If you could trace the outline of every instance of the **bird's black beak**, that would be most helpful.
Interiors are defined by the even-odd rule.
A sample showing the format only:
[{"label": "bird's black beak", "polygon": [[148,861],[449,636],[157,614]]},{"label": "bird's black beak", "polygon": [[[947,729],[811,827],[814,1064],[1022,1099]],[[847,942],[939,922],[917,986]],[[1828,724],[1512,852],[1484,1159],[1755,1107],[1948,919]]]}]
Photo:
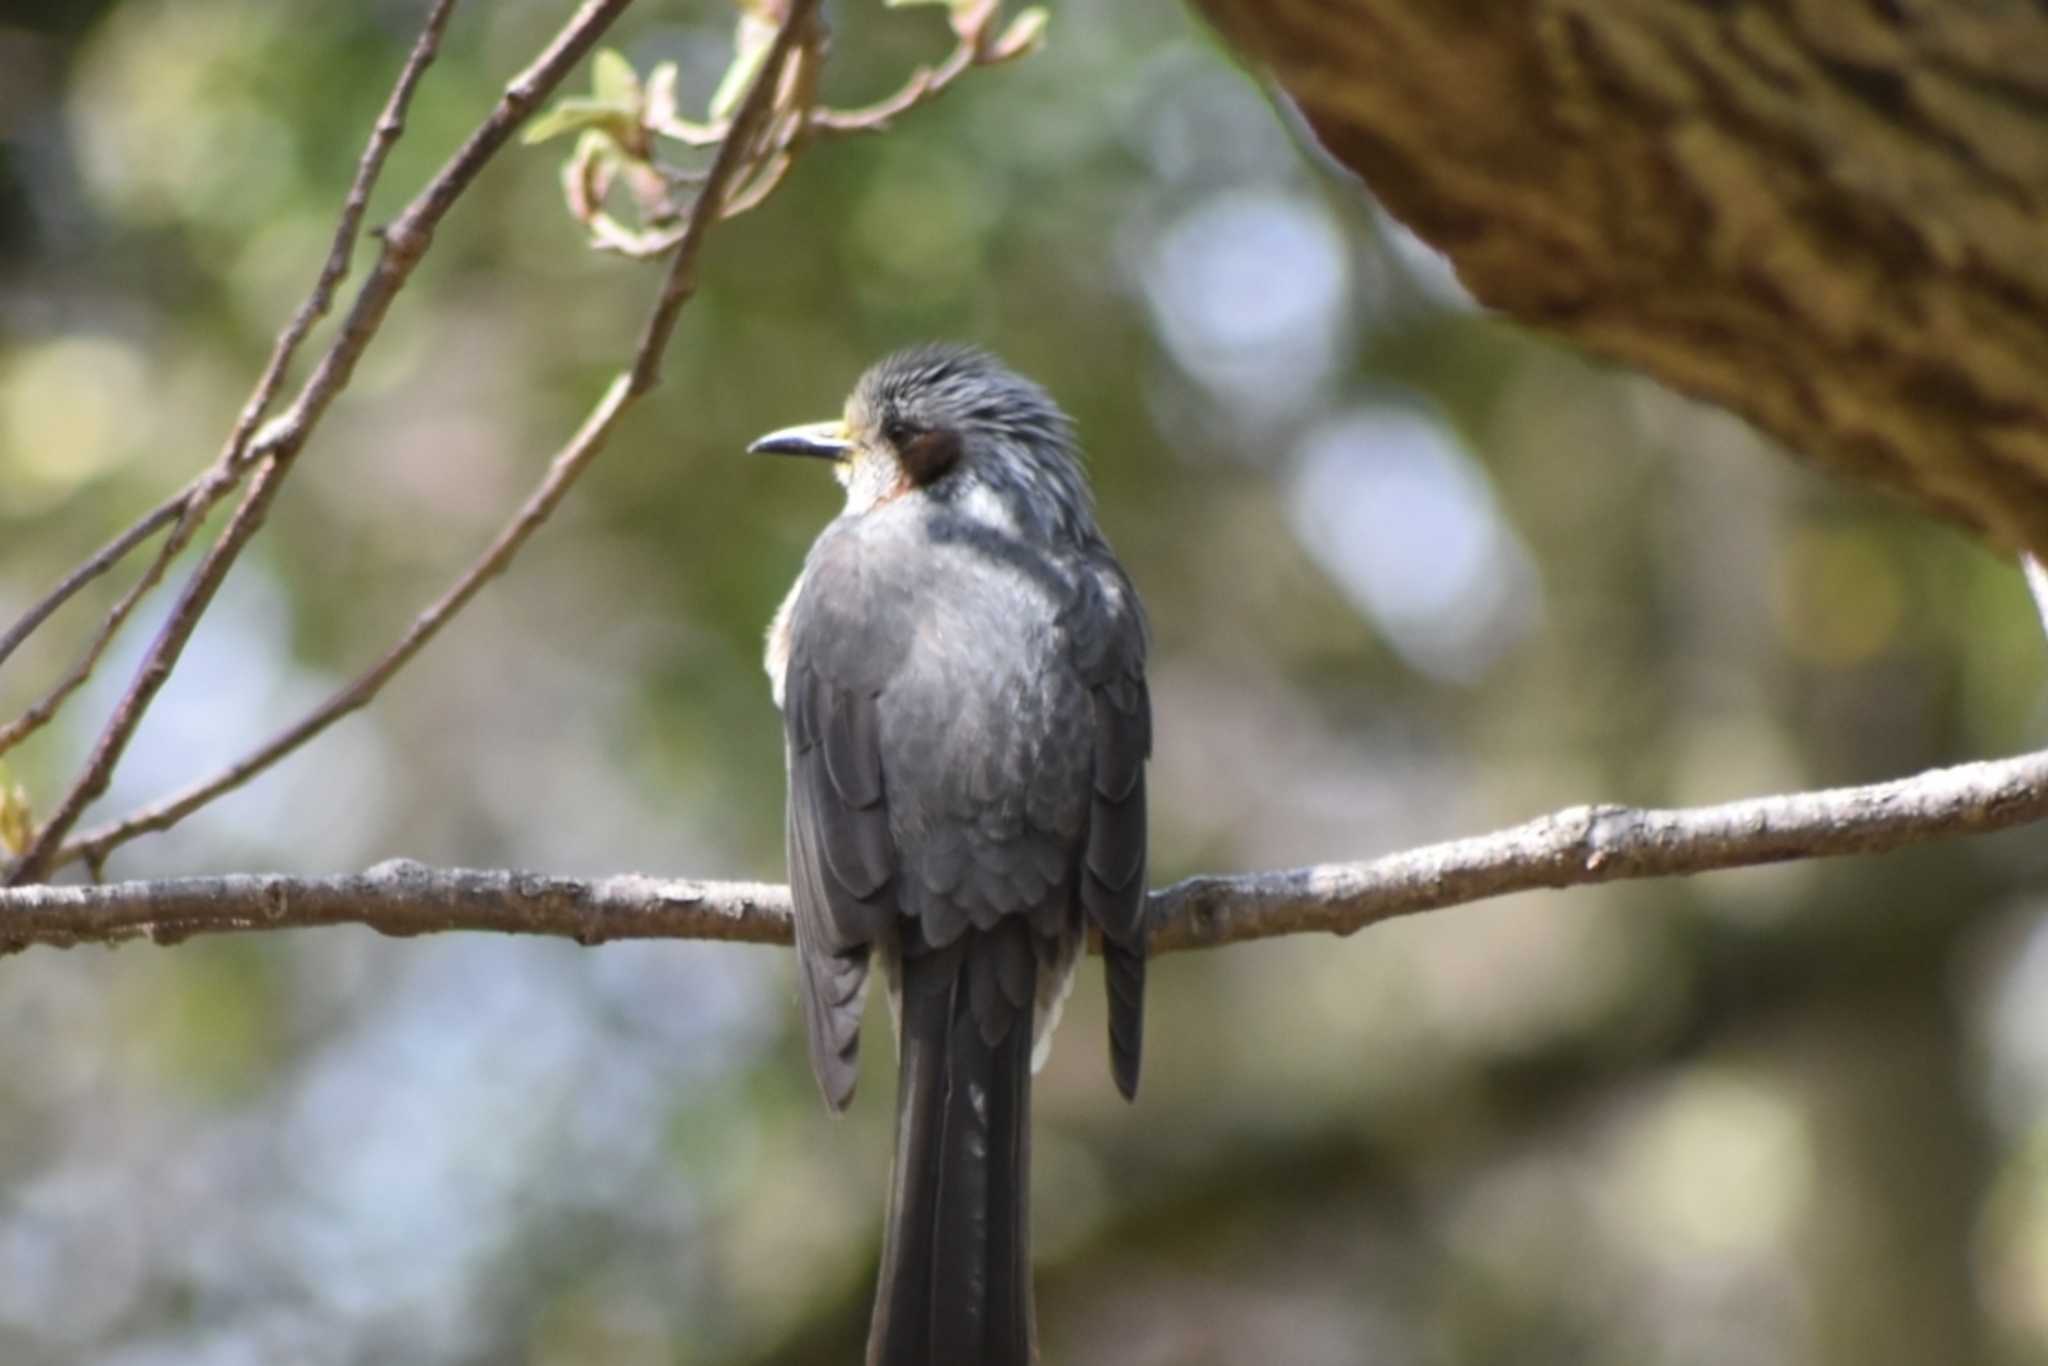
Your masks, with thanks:
[{"label": "bird's black beak", "polygon": [[843,421],[831,421],[786,428],[768,434],[754,441],[748,448],[749,453],[764,453],[839,459],[853,448]]}]

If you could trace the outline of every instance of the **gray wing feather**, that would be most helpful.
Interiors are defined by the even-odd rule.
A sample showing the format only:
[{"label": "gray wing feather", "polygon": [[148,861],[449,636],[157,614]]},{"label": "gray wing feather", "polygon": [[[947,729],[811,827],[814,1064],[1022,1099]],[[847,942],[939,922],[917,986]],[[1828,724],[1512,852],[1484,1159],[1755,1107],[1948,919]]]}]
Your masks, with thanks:
[{"label": "gray wing feather", "polygon": [[800,983],[799,998],[814,1075],[829,1106],[842,1111],[852,1098],[857,1074],[859,1026],[868,972],[868,951],[833,947],[839,936],[831,920],[831,881],[817,840],[819,822],[798,777],[806,765],[792,765],[788,823],[788,858],[792,885]]},{"label": "gray wing feather", "polygon": [[800,996],[813,1072],[829,1105],[843,1110],[853,1094],[870,945],[894,911],[889,887],[897,872],[881,781],[873,697],[832,685],[813,668],[800,639],[793,650],[785,699],[785,723],[789,746],[788,844],[800,968]]},{"label": "gray wing feather", "polygon": [[1080,894],[1083,912],[1102,931],[1112,1072],[1120,1091],[1128,1098],[1135,1095],[1140,1070],[1146,943],[1145,925],[1147,825],[1145,766],[1151,751],[1151,712],[1144,672],[1145,628],[1134,592],[1114,562],[1104,560],[1090,579],[1084,608],[1072,614],[1077,661],[1090,687],[1093,725],[1092,776]]}]

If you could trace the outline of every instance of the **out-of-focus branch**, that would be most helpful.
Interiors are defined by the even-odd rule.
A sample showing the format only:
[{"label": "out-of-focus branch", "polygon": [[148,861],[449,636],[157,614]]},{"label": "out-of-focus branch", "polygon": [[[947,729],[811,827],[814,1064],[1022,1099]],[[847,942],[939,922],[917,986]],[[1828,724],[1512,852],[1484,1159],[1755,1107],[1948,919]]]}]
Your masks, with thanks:
[{"label": "out-of-focus branch", "polygon": [[176,523],[141,578],[114,604],[72,670],[20,717],[0,729],[0,756],[54,717],[68,696],[86,681],[136,606],[162,579],[169,566],[196,533],[208,512],[237,485],[250,463],[250,444],[306,334],[330,311],[334,293],[348,271],[368,201],[390,151],[403,132],[405,114],[422,75],[436,56],[456,0],[436,0],[369,137],[346,195],[326,259],[311,291],[277,338],[270,355],[223,448],[209,469],[123,532],[37,603],[0,639],[0,663],[71,595],[163,528]]},{"label": "out-of-focus branch", "polygon": [[1000,0],[978,0],[975,4],[953,6],[950,15],[957,46],[937,67],[919,67],[896,93],[868,105],[849,109],[815,108],[809,123],[816,131],[838,134],[866,133],[885,130],[896,117],[938,96],[972,66],[990,66],[1011,62],[1036,50],[1042,42],[1048,14],[1041,6],[1020,11],[999,33],[995,25],[1002,16]]},{"label": "out-of-focus branch", "polygon": [[[1148,910],[1155,953],[1299,933],[1349,934],[1385,919],[1531,890],[1696,873],[1783,861],[1881,852],[1948,836],[2002,829],[2048,818],[2048,752],[1936,770],[1889,783],[1759,798],[1700,808],[1665,810],[1578,806],[1499,832],[1409,850],[1366,862],[1184,880],[1151,895]],[[764,884],[670,880],[631,875],[585,880],[518,872],[441,870],[398,859],[356,876],[313,878],[249,875],[73,887],[39,886],[0,890],[0,949],[115,941],[146,935],[167,943],[197,934],[355,923],[397,936],[463,929],[553,935],[588,943],[659,937],[785,944],[791,939],[787,888]]]},{"label": "out-of-focus branch", "polygon": [[163,502],[114,538],[69,574],[46,595],[35,603],[4,633],[0,633],[0,665],[50,616],[77,592],[110,569],[136,547],[175,520],[184,506],[187,492],[182,491]]},{"label": "out-of-focus branch", "polygon": [[[285,412],[254,434],[286,361],[315,316],[303,311],[287,329],[230,442],[228,458],[208,476],[224,483],[241,460],[233,454],[242,441],[254,473],[233,516],[189,580],[97,740],[83,770],[7,877],[12,886],[37,881],[48,873],[83,808],[104,792],[130,739],[239,553],[259,529],[277,489],[327,408],[348,384],[357,361],[426,250],[441,219],[539,102],[554,90],[632,0],[586,0],[544,51],[509,83],[494,109],[383,233],[380,257],[361,287],[335,339]],[[369,185],[399,130],[413,86],[435,51],[453,0],[437,0],[366,151],[322,280],[346,267],[351,211],[359,222]],[[198,510],[188,504],[180,527],[195,522]]]},{"label": "out-of-focus branch", "polygon": [[418,615],[399,640],[367,670],[328,697],[306,715],[212,775],[88,833],[63,847],[53,859],[53,868],[82,860],[94,868],[117,846],[143,834],[166,829],[219,796],[236,789],[350,713],[363,707],[469,600],[485,581],[503,569],[534,529],[544,521],[576,475],[600,449],[628,399],[623,379],[613,384],[581,428],[556,457],[542,483],[478,559],[444,593]]},{"label": "out-of-focus branch", "polygon": [[161,523],[157,515],[168,512],[165,521],[176,522],[169,536],[162,542],[145,572],[111,607],[84,651],[62,679],[18,717],[0,729],[0,756],[6,753],[51,720],[69,696],[90,677],[111,642],[139,602],[162,580],[171,563],[195,535],[214,500],[237,482],[232,478],[200,480],[130,528],[123,538],[131,537],[130,546],[148,538]]},{"label": "out-of-focus branch", "polygon": [[660,363],[682,307],[694,292],[696,263],[705,235],[714,221],[732,215],[728,194],[759,161],[754,144],[770,117],[783,72],[801,36],[814,31],[815,0],[792,0],[781,26],[723,142],[689,215],[626,377],[628,401],[650,390],[658,380]]},{"label": "out-of-focus branch", "polygon": [[2041,560],[2031,553],[2023,553],[2020,558],[2024,578],[2044,629],[2048,629],[2048,566],[2044,566]]},{"label": "out-of-focus branch", "polygon": [[694,285],[694,270],[708,226],[720,218],[725,196],[750,163],[752,145],[771,108],[778,78],[800,31],[810,23],[816,0],[795,0],[712,165],[631,360],[568,443],[552,459],[542,480],[488,546],[435,601],[419,614],[398,641],[367,670],[293,724],[211,776],[64,845],[52,858],[51,867],[82,860],[96,868],[113,848],[144,833],[166,829],[218,796],[237,788],[375,697],[382,687],[459,612],[488,580],[502,572],[601,450],[625,410],[656,383],[660,358]]}]

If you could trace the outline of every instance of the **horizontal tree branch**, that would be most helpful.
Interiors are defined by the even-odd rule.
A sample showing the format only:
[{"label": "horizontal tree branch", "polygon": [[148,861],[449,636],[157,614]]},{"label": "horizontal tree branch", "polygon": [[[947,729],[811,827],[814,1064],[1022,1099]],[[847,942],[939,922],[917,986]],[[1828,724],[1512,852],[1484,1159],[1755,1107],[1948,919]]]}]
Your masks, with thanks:
[{"label": "horizontal tree branch", "polygon": [[[1151,895],[1148,910],[1156,953],[1307,932],[1346,935],[1385,919],[1530,890],[1696,873],[1792,860],[1881,852],[1948,836],[2008,828],[2048,818],[2048,751],[2004,760],[1966,764],[1891,782],[1670,810],[1581,805],[1494,833],[1404,851],[1366,862],[1184,880]],[[437,870],[409,860],[392,860],[359,875],[328,877],[242,875],[86,886],[31,886],[0,890],[0,951],[149,937],[166,944],[199,934],[357,923],[394,936],[461,930],[554,935],[589,944],[635,938],[685,938],[769,944],[790,943],[789,892],[779,885],[619,876],[588,880],[506,871]]]}]

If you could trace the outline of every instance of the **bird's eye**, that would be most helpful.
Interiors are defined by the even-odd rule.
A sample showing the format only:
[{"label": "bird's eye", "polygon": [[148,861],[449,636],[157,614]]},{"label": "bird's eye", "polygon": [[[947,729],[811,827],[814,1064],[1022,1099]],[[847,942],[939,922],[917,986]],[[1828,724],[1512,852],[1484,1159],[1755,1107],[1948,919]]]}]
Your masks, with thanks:
[{"label": "bird's eye", "polygon": [[884,427],[883,434],[892,446],[900,451],[910,443],[919,433],[920,429],[903,418],[891,418]]}]

